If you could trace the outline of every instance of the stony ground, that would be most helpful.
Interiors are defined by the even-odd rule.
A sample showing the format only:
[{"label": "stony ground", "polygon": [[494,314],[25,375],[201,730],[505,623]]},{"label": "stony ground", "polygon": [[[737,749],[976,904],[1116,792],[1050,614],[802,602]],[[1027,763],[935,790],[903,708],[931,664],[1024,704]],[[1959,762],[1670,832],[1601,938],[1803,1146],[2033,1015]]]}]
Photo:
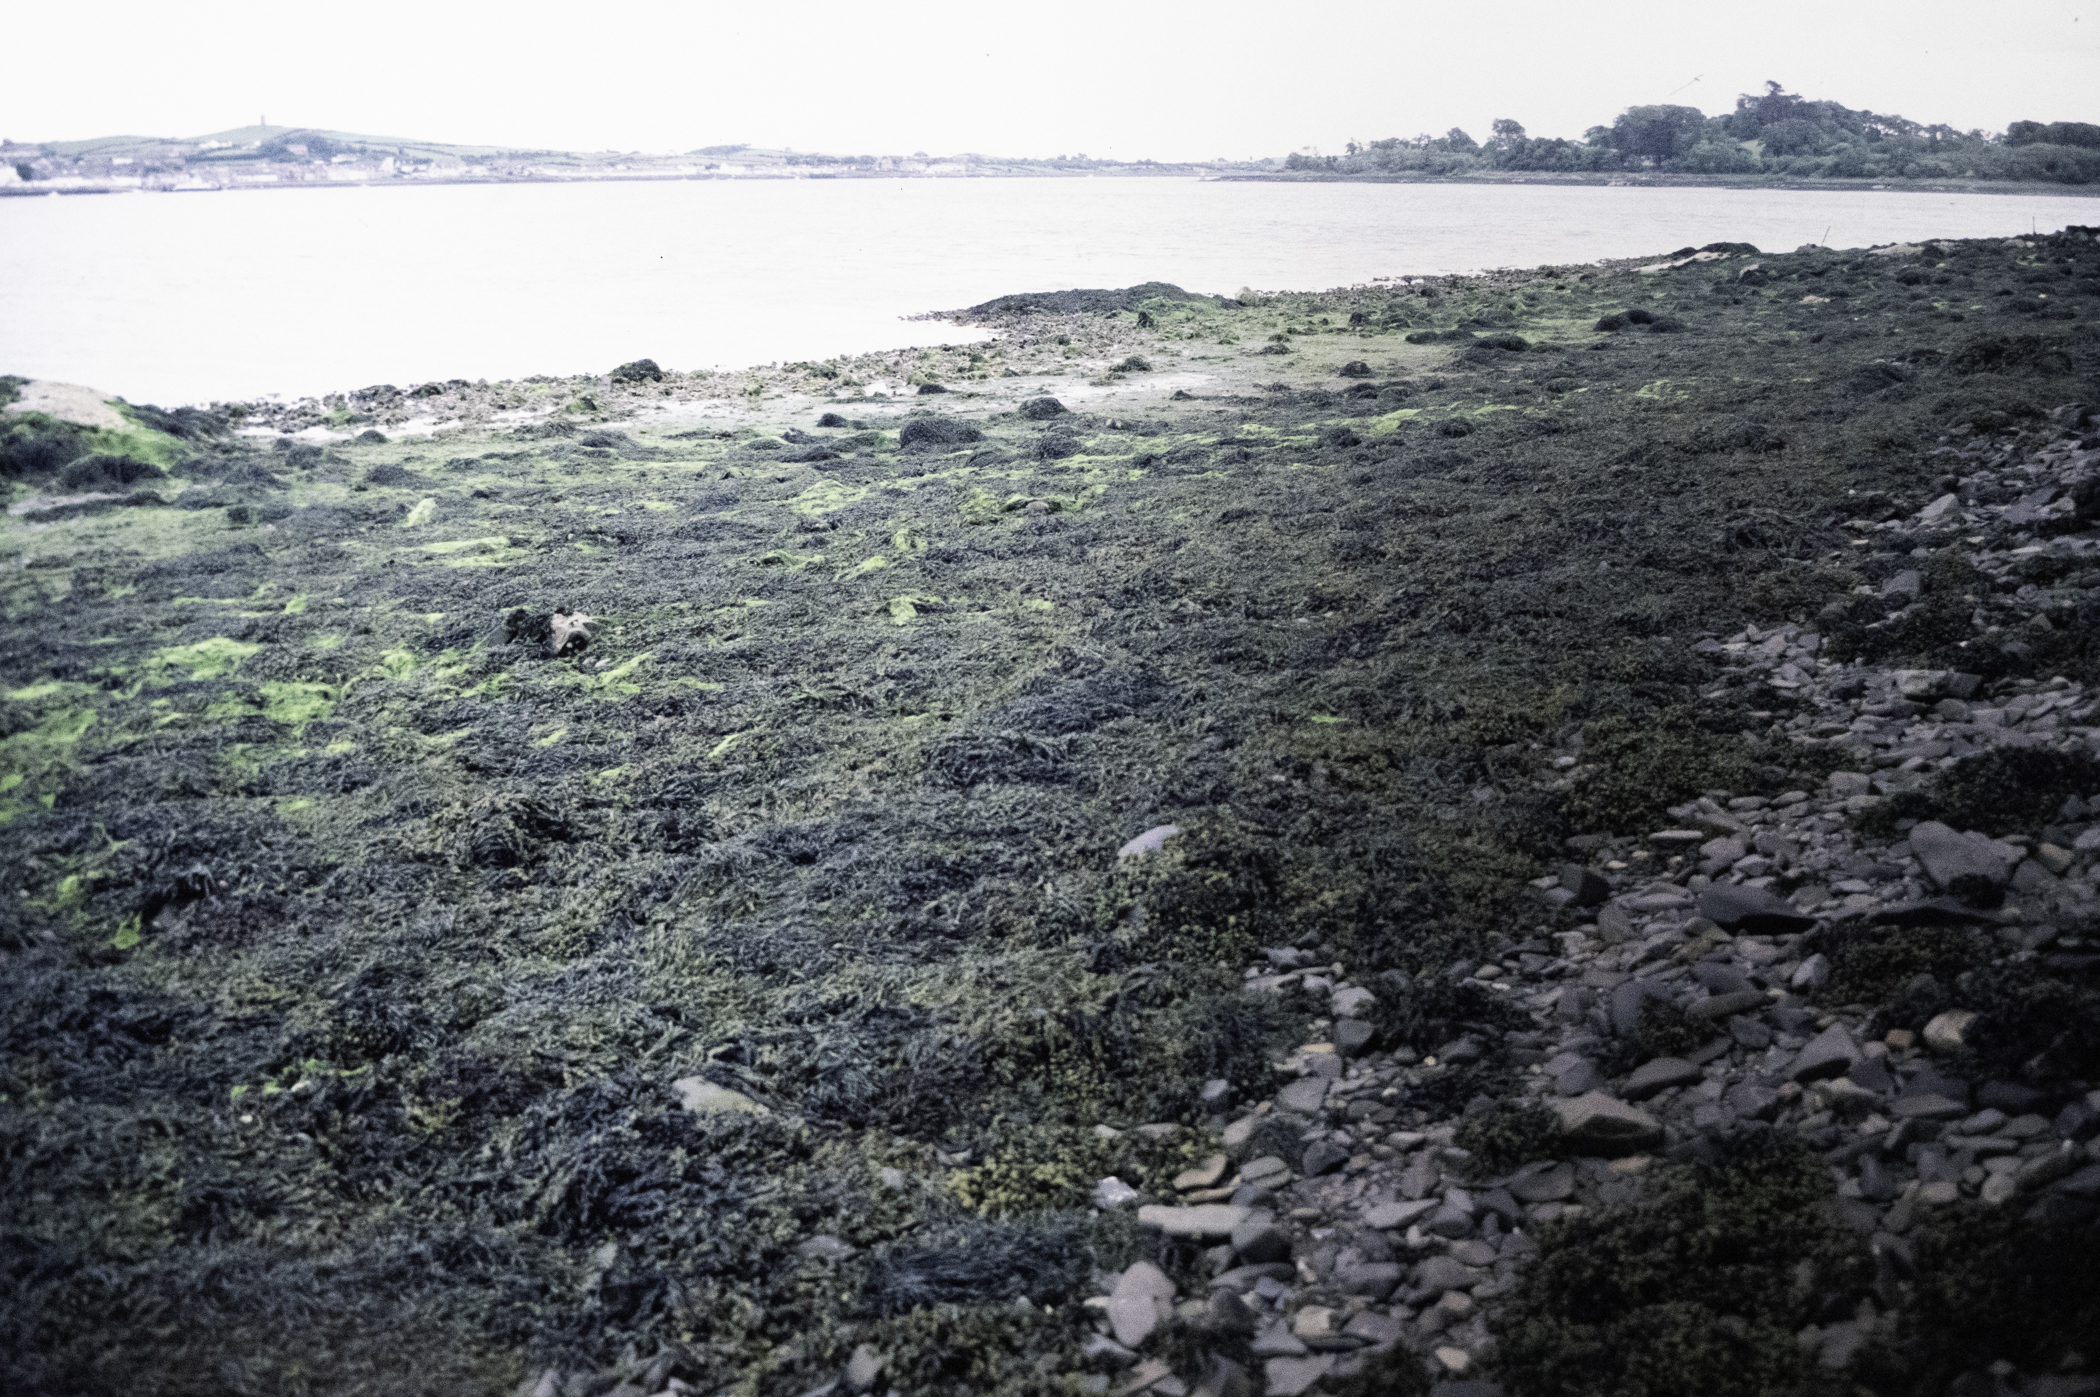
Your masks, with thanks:
[{"label": "stony ground", "polygon": [[2099,1390],[2100,1018],[2096,908],[2100,447],[2092,418],[2100,248],[2080,229],[2041,239],[1770,256],[1727,245],[1652,260],[1216,302],[1161,287],[1008,299],[961,314],[998,332],[991,344],[685,376],[638,361],[600,379],[420,385],[67,425],[42,385],[10,386],[0,807],[9,859],[0,1029],[0,1372],[21,1392],[1014,1393],[2072,1393]]}]

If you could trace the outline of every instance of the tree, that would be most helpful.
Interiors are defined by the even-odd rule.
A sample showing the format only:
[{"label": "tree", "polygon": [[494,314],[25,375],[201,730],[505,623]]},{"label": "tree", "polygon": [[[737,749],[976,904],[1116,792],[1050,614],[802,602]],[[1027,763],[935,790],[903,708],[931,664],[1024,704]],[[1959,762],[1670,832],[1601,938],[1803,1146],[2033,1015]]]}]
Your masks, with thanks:
[{"label": "tree", "polygon": [[1501,155],[1510,155],[1522,150],[1526,142],[1526,130],[1519,122],[1505,118],[1496,118],[1492,124],[1492,133],[1488,146]]},{"label": "tree", "polygon": [[1614,121],[1613,144],[1625,157],[1653,160],[1658,165],[1666,164],[1687,153],[1703,139],[1706,133],[1707,118],[1698,108],[1679,105],[1651,105],[1630,108]]}]

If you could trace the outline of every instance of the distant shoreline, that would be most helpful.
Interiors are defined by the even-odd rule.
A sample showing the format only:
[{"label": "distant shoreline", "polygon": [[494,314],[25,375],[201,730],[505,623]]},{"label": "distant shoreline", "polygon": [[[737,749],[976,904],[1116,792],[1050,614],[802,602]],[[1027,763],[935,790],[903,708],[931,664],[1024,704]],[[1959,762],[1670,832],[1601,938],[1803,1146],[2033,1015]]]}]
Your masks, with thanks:
[{"label": "distant shoreline", "polygon": [[1478,175],[1352,174],[1325,172],[1223,173],[1202,166],[1123,169],[1017,171],[1011,170],[929,173],[898,171],[783,173],[647,172],[577,175],[507,175],[386,177],[355,180],[237,180],[224,183],[161,184],[39,181],[0,185],[0,200],[80,195],[151,193],[166,194],[305,189],[378,189],[441,186],[556,185],[664,183],[755,183],[996,180],[1170,179],[1225,183],[1573,186],[1635,188],[1782,190],[1792,192],[1885,192],[2100,198],[2100,186],[2070,185],[2043,181],[1806,179],[1771,176],[1682,175],[1591,172],[1520,173],[1504,171]]},{"label": "distant shoreline", "polygon": [[1499,171],[1481,174],[1439,175],[1412,173],[1345,173],[1322,171],[1291,171],[1267,173],[1235,173],[1212,176],[1217,182],[1484,185],[1537,185],[1648,188],[1709,188],[1779,190],[1806,192],[1884,192],[2037,195],[2100,198],[2100,185],[2072,185],[2043,181],[1790,178],[1785,176],[1599,172],[1527,172]]}]

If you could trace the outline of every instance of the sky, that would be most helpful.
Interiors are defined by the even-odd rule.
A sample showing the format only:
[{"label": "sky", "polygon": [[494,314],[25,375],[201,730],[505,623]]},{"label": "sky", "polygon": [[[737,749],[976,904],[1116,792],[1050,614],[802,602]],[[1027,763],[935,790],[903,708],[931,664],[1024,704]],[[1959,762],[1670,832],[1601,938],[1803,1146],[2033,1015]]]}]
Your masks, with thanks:
[{"label": "sky", "polygon": [[1515,118],[1535,136],[1576,136],[1630,105],[1674,101],[1718,114],[1771,79],[1796,92],[1928,123],[2001,130],[2013,119],[2100,121],[2100,0],[2035,0],[2003,12],[1965,0],[1911,0],[1903,5],[1775,0],[1748,8],[1625,0],[1605,5],[1330,0],[1317,6],[1070,1],[1044,7],[933,0],[782,5],[641,0],[600,8],[364,0],[355,6],[293,7],[236,0],[105,0],[98,4],[25,6],[8,20],[9,75],[0,89],[0,136],[24,142],[120,134],[193,136],[257,121],[469,144],[664,153],[729,142],[841,154],[954,153],[1173,160],[1241,159],[1461,126],[1482,138],[1495,118]]}]

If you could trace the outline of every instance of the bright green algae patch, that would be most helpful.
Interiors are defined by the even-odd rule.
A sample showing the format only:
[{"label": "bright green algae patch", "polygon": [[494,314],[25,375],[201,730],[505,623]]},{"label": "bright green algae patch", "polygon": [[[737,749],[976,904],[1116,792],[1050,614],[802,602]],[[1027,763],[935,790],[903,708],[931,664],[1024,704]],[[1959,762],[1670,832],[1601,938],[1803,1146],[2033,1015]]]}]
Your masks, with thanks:
[{"label": "bright green algae patch", "polygon": [[[2087,390],[2096,364],[2084,324],[1998,307],[1952,322],[1882,260],[1820,253],[1761,259],[1778,292],[1751,293],[1725,264],[1643,279],[1580,268],[1220,306],[1158,302],[1155,359],[1294,331],[1246,393],[1034,421],[953,393],[936,407],[985,431],[966,451],[901,451],[895,433],[798,425],[835,455],[789,462],[786,437],[612,439],[460,431],[439,445],[343,442],[300,458],[234,443],[186,462],[170,500],[3,527],[0,793],[13,886],[0,908],[10,992],[0,1007],[0,1191],[25,1267],[0,1270],[13,1386],[121,1390],[199,1372],[219,1391],[506,1393],[548,1369],[601,1375],[664,1350],[695,1387],[793,1395],[829,1383],[858,1343],[889,1354],[898,1391],[1041,1393],[1081,1365],[1088,1277],[1148,1256],[1202,1295],[1203,1260],[1085,1208],[1097,1170],[1163,1190],[1206,1124],[1205,1081],[1258,1100],[1325,1004],[1241,993],[1257,948],[1290,943],[1428,980],[1532,913],[1517,896],[1576,832],[1654,828],[1662,807],[1716,784],[1774,794],[1804,779],[1748,697],[1717,701],[1698,635],[1816,611],[1870,581],[1841,523],[1870,495],[1909,511],[1939,492],[1939,436],[2017,432]],[[1787,1371],[1780,1278],[1823,1241],[1782,1170],[1750,1174],[1716,1226],[1748,1247],[1760,1309],[1654,1378]],[[1561,1304],[1583,1279],[1573,1250],[1525,1301],[1526,1334],[1685,1341],[1723,1307],[1704,1279],[1670,1312],[1677,1238],[1615,1221],[1568,1233],[1646,1268],[1624,1304]],[[2019,288],[2054,250],[1949,248],[1941,275]],[[512,611],[596,617],[590,646],[557,659],[505,633]],[[695,1117],[669,1085],[698,1074],[771,1113]],[[1472,322],[1523,332],[1527,350],[1405,336]],[[1105,1144],[1095,1126],[1187,1125],[1174,1150]],[[1629,304],[1671,313],[1678,333],[1588,331]],[[1159,855],[1118,865],[1123,841],[1164,822],[1185,832]],[[1531,1385],[1626,1381],[1605,1360]],[[1583,763],[1562,778],[1547,758],[1581,734]],[[820,1232],[852,1249],[835,1261],[796,1250]],[[1542,1343],[1511,1334],[1512,1363],[1541,1365]]]}]

